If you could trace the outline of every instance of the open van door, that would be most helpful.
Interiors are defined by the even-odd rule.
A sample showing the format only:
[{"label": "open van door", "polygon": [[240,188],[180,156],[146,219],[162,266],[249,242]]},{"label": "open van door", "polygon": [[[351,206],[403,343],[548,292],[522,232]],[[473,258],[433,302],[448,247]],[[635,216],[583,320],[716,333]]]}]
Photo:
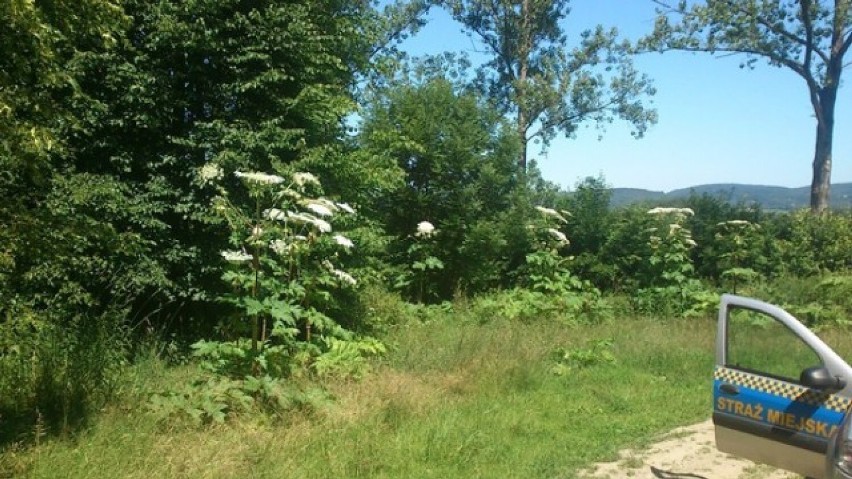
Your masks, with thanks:
[{"label": "open van door", "polygon": [[713,397],[713,419],[717,449],[721,451],[814,478],[826,478],[826,457],[830,442],[840,427],[852,401],[852,368],[813,333],[781,308],[753,299],[724,294],[721,301],[717,329]]}]

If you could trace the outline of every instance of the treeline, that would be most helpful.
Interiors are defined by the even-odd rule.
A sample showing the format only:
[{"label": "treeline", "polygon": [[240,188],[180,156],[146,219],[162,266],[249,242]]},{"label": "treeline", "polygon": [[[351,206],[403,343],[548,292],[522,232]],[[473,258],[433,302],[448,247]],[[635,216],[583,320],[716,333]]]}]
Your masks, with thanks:
[{"label": "treeline", "polygon": [[3,2],[0,13],[0,109],[0,420],[38,418],[60,427],[85,416],[86,408],[110,392],[121,367],[151,344],[170,336],[188,344],[218,377],[230,380],[204,417],[220,418],[234,402],[263,397],[273,401],[281,380],[300,370],[321,374],[381,352],[383,346],[368,336],[378,321],[370,302],[388,290],[412,303],[429,304],[503,291],[482,304],[483,311],[528,318],[556,313],[592,321],[613,317],[612,293],[627,299],[631,312],[678,315],[701,314],[712,306],[717,289],[734,289],[772,277],[848,271],[852,257],[851,215],[773,215],[700,196],[649,214],[651,207],[610,210],[608,190],[602,179],[588,179],[568,194],[517,164],[526,146],[504,110],[475,87],[463,60],[451,55],[410,61],[393,49],[393,42],[415,27],[428,2],[376,10],[369,1],[168,1],[56,0],[45,2]]}]

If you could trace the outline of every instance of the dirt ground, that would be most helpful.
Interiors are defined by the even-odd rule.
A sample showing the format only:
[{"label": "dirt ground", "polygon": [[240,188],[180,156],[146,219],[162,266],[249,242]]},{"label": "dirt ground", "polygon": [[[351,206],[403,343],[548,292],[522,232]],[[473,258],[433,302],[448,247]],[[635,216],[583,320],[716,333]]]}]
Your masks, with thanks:
[{"label": "dirt ground", "polygon": [[708,421],[671,431],[660,441],[643,450],[631,451],[622,451],[618,460],[614,462],[597,464],[579,474],[581,478],[610,479],[632,478],[639,479],[790,479],[801,477],[799,476],[718,452],[715,447],[712,423]]}]

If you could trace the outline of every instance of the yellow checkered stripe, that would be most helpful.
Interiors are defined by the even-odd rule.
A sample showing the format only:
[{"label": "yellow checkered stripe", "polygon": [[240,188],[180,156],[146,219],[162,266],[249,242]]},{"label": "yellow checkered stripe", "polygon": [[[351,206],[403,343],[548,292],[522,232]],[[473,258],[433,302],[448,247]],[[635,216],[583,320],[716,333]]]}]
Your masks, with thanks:
[{"label": "yellow checkered stripe", "polygon": [[852,402],[849,398],[817,391],[798,385],[778,380],[721,367],[717,367],[714,374],[714,378],[732,384],[783,397],[787,399],[813,406],[820,406],[836,412],[845,413]]}]

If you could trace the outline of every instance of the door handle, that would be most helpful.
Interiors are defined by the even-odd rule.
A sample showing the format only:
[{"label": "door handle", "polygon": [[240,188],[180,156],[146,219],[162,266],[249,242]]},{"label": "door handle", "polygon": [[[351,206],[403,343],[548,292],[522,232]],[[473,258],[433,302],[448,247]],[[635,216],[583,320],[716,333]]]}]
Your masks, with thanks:
[{"label": "door handle", "polygon": [[735,395],[739,394],[739,390],[736,386],[729,384],[723,384],[720,386],[720,390],[726,394]]}]

